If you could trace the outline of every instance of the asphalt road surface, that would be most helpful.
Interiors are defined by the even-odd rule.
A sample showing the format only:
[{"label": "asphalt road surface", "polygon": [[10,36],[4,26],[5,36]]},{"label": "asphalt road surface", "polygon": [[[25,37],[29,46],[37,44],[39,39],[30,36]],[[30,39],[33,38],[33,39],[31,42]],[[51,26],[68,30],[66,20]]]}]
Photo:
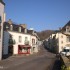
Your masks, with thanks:
[{"label": "asphalt road surface", "polygon": [[54,65],[54,63],[56,59],[55,54],[49,52],[42,47],[41,46],[41,50],[39,51],[40,52],[29,56],[22,56],[24,55],[16,56],[12,56],[2,61],[0,61],[0,70],[52,70],[52,69]]}]

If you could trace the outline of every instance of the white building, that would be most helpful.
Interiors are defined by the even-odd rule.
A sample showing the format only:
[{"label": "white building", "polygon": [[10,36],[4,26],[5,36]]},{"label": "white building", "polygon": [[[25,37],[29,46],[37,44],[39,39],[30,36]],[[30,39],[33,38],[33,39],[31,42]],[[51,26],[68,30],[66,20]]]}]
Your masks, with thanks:
[{"label": "white building", "polygon": [[49,36],[48,43],[48,45],[50,49],[55,51],[56,52],[60,53],[66,46],[70,47],[70,20],[60,31],[53,34]]},{"label": "white building", "polygon": [[2,58],[2,54],[3,42],[3,23],[5,20],[5,15],[4,11],[5,3],[2,1],[4,0],[0,0],[0,61]]},{"label": "white building", "polygon": [[2,1],[4,0],[0,0],[0,22],[4,22],[5,20],[5,11],[4,13],[5,3]]},{"label": "white building", "polygon": [[[38,52],[38,43],[37,45],[38,41],[38,38],[36,32],[33,30],[29,30],[25,27],[27,26],[23,24],[22,25],[18,25],[14,24],[13,23],[10,19],[9,21],[4,23],[4,43],[3,54],[5,54],[5,55],[10,53],[13,54],[32,54]],[[10,42],[10,38],[12,38],[13,42],[14,42],[13,45],[9,44]]]}]

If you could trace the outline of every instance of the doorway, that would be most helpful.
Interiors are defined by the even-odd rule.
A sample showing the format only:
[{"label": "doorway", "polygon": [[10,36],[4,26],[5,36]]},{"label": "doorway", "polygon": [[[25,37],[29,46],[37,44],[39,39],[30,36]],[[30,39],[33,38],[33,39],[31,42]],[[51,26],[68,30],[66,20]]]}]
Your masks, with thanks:
[{"label": "doorway", "polygon": [[13,55],[13,46],[11,45],[12,46],[8,46],[8,53],[9,55]]}]

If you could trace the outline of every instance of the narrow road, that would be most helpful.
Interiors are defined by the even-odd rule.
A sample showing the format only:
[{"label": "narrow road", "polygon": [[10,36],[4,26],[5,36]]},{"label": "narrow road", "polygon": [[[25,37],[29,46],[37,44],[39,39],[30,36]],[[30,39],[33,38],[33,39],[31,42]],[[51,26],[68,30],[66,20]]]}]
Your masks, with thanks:
[{"label": "narrow road", "polygon": [[0,62],[0,70],[52,70],[52,69],[54,65],[54,63],[56,59],[55,54],[49,52],[42,47],[41,46],[41,51],[40,49],[39,53],[33,55],[27,56],[13,56],[7,59]]}]

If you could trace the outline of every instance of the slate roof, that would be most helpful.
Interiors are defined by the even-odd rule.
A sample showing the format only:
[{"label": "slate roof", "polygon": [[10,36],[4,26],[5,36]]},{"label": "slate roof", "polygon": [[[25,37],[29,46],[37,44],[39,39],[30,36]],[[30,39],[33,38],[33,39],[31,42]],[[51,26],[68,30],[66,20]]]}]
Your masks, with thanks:
[{"label": "slate roof", "polygon": [[0,0],[0,1],[4,6],[5,4],[3,0]]},{"label": "slate roof", "polygon": [[[11,24],[7,23],[9,22],[4,22],[4,30],[10,30],[10,25],[14,26],[13,27],[13,28],[12,32],[13,31],[19,32],[19,27],[21,27],[21,32],[24,33],[25,28],[24,28],[21,26],[13,23]],[[8,28],[6,28],[7,25]]]},{"label": "slate roof", "polygon": [[70,26],[70,21],[65,25],[64,26],[62,29],[62,31],[65,31],[66,30],[66,26]]},{"label": "slate roof", "polygon": [[[7,22],[4,22],[4,28],[3,26],[4,30],[4,31],[9,30],[11,31],[10,29],[10,25],[14,26],[13,27],[13,30],[12,31],[17,32],[19,32],[19,27],[21,27],[21,32],[19,33],[25,33],[25,28],[23,28],[23,26],[16,24],[12,22],[11,23]],[[27,30],[27,34],[29,34],[33,35],[33,30],[28,30],[26,27]],[[8,28],[6,28],[7,25]]]}]

